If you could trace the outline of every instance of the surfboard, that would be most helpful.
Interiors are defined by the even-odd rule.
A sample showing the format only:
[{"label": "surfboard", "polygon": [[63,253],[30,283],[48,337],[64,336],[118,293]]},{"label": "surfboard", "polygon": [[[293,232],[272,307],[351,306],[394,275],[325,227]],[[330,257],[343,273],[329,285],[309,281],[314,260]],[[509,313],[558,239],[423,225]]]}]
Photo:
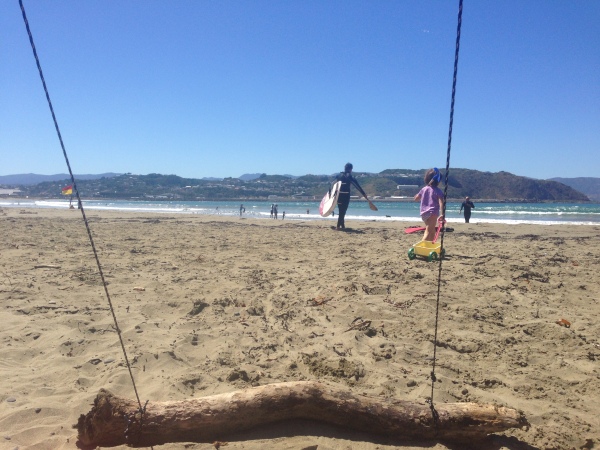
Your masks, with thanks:
[{"label": "surfboard", "polygon": [[319,210],[321,217],[326,217],[330,215],[334,210],[337,203],[338,198],[342,182],[337,180],[332,186],[328,192],[324,196],[320,204]]}]

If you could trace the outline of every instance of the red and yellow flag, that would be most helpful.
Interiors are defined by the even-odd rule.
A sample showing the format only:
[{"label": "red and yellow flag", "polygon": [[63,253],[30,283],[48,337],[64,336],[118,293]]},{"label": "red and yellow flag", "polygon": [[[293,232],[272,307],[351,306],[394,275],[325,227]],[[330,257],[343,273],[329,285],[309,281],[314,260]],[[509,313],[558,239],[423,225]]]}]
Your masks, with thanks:
[{"label": "red and yellow flag", "polygon": [[71,195],[72,193],[72,185],[70,185],[63,188],[62,189],[62,195]]}]

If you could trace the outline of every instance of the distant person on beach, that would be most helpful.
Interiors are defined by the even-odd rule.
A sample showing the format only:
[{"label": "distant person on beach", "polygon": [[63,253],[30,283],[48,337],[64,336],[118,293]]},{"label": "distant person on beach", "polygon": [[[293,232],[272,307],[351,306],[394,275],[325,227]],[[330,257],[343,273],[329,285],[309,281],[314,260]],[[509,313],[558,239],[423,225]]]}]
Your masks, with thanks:
[{"label": "distant person on beach", "polygon": [[242,215],[245,211],[245,208],[243,204],[241,204],[240,207],[240,217],[242,217]]},{"label": "distant person on beach", "polygon": [[424,234],[423,241],[433,241],[435,236],[437,222],[440,216],[440,211],[443,211],[444,194],[438,186],[441,181],[442,177],[439,169],[435,168],[427,170],[424,179],[425,185],[414,198],[415,202],[420,200],[420,214],[426,228]]},{"label": "distant person on beach", "polygon": [[274,219],[277,220],[278,216],[278,205],[276,204],[275,203],[273,209]]},{"label": "distant person on beach", "polygon": [[476,207],[475,206],[468,196],[467,196],[461,206],[459,213],[460,214],[464,207],[464,213],[465,223],[469,223],[469,222],[471,215],[471,209]]},{"label": "distant person on beach", "polygon": [[271,204],[270,216],[271,220],[274,216],[274,204]]},{"label": "distant person on beach", "polygon": [[367,196],[357,181],[352,175],[353,166],[351,163],[347,163],[344,168],[344,171],[336,176],[336,181],[342,181],[338,198],[338,218],[336,230],[341,230],[345,229],[345,217],[350,201],[350,197],[351,185],[354,185],[366,199]]},{"label": "distant person on beach", "polygon": [[283,211],[282,218],[283,221],[285,218],[285,211]]}]

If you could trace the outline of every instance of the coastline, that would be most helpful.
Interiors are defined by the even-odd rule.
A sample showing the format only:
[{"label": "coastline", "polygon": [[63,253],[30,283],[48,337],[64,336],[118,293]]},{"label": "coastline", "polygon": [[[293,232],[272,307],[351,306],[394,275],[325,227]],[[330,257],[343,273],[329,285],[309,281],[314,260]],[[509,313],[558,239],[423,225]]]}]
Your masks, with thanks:
[{"label": "coastline", "polygon": [[[316,380],[342,386],[387,402],[397,399],[425,402],[430,390],[438,265],[419,259],[410,261],[405,253],[421,236],[404,234],[402,224],[348,219],[349,232],[333,232],[329,223],[310,220],[278,221],[237,217],[85,210],[143,401],[164,401],[206,396],[281,381]],[[444,236],[447,257],[443,262],[435,394],[437,402],[475,401],[521,409],[532,424],[530,431],[515,430],[494,436],[478,448],[579,448],[589,442],[600,444],[600,346],[599,301],[600,225],[585,227],[461,223]],[[0,425],[11,448],[75,449],[76,434],[70,426],[88,410],[100,387],[130,399],[134,395],[79,210],[4,208],[0,217],[3,282],[0,291],[2,328]],[[226,437],[229,449],[300,448],[376,450],[423,449],[423,443],[401,442],[318,424],[292,423]],[[357,316],[372,321],[368,329],[346,331]],[[188,444],[192,449],[214,449],[212,443]],[[163,444],[157,450],[181,448],[182,444]],[[427,443],[428,448],[449,449],[441,443]],[[561,318],[570,321],[569,329],[556,323]]]},{"label": "coastline", "polygon": [[[320,202],[321,199],[316,196],[287,197],[285,196],[272,196],[271,198],[237,197],[229,197],[217,199],[196,199],[196,201],[203,202],[258,202],[262,203],[285,202]],[[549,200],[511,199],[475,198],[471,198],[472,202],[487,203],[528,204],[556,204],[565,203],[565,200]],[[194,201],[189,199],[185,200],[180,198],[157,198],[153,196],[143,197],[121,197],[117,198],[105,197],[92,197],[83,199],[83,201],[169,201]],[[52,197],[22,197],[11,195],[0,195],[0,200],[13,201],[54,201],[59,199]],[[413,196],[399,197],[390,197],[370,196],[370,201],[409,203],[414,202]],[[351,202],[368,203],[362,196],[351,195]],[[460,203],[465,199],[461,198],[447,198],[448,203]],[[599,202],[592,200],[572,202],[566,203],[594,204]]]},{"label": "coastline", "polygon": [[[280,202],[250,201],[242,203],[235,202],[183,201],[151,201],[137,200],[133,201],[115,200],[83,200],[85,210],[136,212],[141,213],[159,213],[189,215],[224,216],[239,217],[241,204],[245,209],[243,217],[270,218],[271,203],[279,203],[280,220],[285,210],[287,220],[300,220],[329,221],[334,220],[333,216],[323,218],[318,214],[319,202],[309,201]],[[600,204],[594,203],[476,203],[470,223],[538,224],[543,225],[563,224],[568,225],[591,225],[600,224]],[[351,220],[370,220],[388,222],[403,222],[420,223],[418,202],[392,202],[376,201],[379,210],[374,212],[369,209],[367,202],[353,200],[347,216]],[[47,209],[68,210],[69,204],[68,199],[58,199],[42,200],[28,199],[24,201],[0,201],[0,208],[17,208],[38,210]],[[446,220],[450,223],[460,223],[465,221],[460,213],[460,202],[449,203],[446,213]]]}]

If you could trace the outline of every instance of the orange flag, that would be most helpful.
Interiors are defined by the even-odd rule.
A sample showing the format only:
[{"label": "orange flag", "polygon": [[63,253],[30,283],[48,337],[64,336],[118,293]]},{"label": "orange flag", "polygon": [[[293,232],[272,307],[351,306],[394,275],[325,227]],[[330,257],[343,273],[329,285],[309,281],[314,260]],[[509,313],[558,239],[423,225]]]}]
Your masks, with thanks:
[{"label": "orange flag", "polygon": [[63,188],[62,189],[62,195],[71,195],[72,193],[72,185],[70,185]]}]

